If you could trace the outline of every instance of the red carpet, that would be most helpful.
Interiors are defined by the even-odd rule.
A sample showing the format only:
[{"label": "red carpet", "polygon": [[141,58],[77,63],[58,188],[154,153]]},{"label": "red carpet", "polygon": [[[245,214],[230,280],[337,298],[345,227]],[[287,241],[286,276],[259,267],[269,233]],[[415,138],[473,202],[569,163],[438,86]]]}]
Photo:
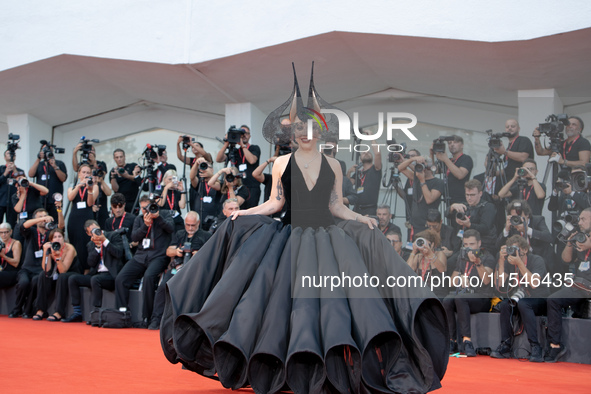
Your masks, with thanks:
[{"label": "red carpet", "polygon": [[[0,392],[5,393],[106,393],[230,393],[217,382],[210,380],[171,364],[165,359],[160,348],[158,332],[139,329],[112,330],[89,327],[82,323],[65,324],[44,321],[38,322],[27,319],[10,319],[4,315],[0,315]],[[475,393],[481,394],[505,392],[566,393],[591,393],[591,366],[565,363],[547,364],[536,364],[514,360],[495,360],[485,356],[479,356],[473,359],[451,359],[448,371],[443,381],[443,388],[435,393]],[[249,394],[253,391],[245,389],[241,391]]]}]

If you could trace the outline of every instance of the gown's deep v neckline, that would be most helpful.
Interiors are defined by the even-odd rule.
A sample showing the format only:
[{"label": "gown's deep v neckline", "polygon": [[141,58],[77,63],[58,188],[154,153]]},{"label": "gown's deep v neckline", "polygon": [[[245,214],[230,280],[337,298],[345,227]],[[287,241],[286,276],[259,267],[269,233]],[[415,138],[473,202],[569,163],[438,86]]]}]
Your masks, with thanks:
[{"label": "gown's deep v neckline", "polygon": [[321,162],[318,175],[315,180],[314,185],[310,188],[309,188],[305,178],[302,171],[297,162],[297,160],[294,155],[293,157],[294,161],[294,164],[298,171],[306,187],[306,189],[308,193],[312,193],[315,189],[317,185],[321,175],[325,162],[325,158],[321,156]]}]

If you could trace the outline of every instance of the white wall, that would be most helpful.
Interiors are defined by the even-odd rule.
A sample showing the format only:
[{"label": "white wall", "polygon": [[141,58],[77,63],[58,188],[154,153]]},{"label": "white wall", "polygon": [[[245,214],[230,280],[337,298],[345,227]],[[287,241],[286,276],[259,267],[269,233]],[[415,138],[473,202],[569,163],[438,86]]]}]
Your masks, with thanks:
[{"label": "white wall", "polygon": [[523,40],[591,27],[588,15],[591,10],[591,3],[584,0],[566,0],[559,3],[548,0],[538,1],[534,0],[485,2],[469,2],[457,0],[442,2],[434,0],[400,1],[367,0],[362,3],[354,0],[328,0],[315,2],[260,0],[229,1],[189,0],[103,0],[99,2],[83,2],[72,0],[48,1],[12,1],[3,2],[0,18],[0,53],[11,55],[0,57],[0,71],[63,53],[90,56],[169,63],[197,63],[332,31],[340,31],[486,41]]}]

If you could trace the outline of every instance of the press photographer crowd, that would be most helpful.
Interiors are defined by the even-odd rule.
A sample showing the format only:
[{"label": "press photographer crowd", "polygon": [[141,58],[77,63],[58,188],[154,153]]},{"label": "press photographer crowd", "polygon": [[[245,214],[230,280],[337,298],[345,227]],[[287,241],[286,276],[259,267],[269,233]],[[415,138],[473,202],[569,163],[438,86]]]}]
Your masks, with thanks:
[{"label": "press photographer crowd", "polygon": [[[562,338],[562,317],[588,318],[591,293],[591,143],[581,135],[585,124],[578,116],[551,115],[532,132],[533,140],[521,134],[517,120],[507,119],[504,133],[487,132],[489,150],[484,160],[484,173],[473,175],[474,159],[465,153],[461,135],[437,137],[427,153],[411,149],[384,156],[375,144],[371,151],[357,153],[356,164],[349,168],[341,161],[343,202],[357,213],[377,217],[379,228],[397,252],[442,301],[447,313],[452,353],[473,357],[477,354],[472,341],[470,315],[481,312],[500,313],[501,342],[489,355],[495,358],[515,358],[514,338],[525,330],[531,348],[529,362],[557,362],[567,351]],[[142,321],[135,326],[158,330],[164,310],[165,286],[234,211],[256,206],[270,198],[271,168],[276,157],[293,152],[298,146],[276,146],[272,157],[260,163],[261,147],[250,144],[250,128],[244,125],[239,128],[231,127],[215,157],[205,151],[203,145],[190,136],[179,136],[175,151],[184,168],[180,170],[168,162],[167,146],[147,144],[140,163],[127,162],[123,149],[113,151],[114,168],[96,159],[95,140],[82,138],[71,155],[75,181],[64,190],[68,175],[65,163],[55,157],[66,152],[47,141],[41,141],[38,157],[26,172],[14,165],[20,137],[11,133],[0,171],[0,288],[16,287],[16,302],[9,316],[61,322],[83,322],[81,287],[90,288],[92,309],[87,324],[114,327],[130,326],[130,289],[140,289],[143,294]],[[102,308],[103,289],[115,292],[116,308]],[[547,341],[539,339],[536,316],[547,316]],[[324,141],[322,153],[338,159],[337,141]],[[537,174],[540,160],[549,161],[545,175]],[[398,203],[404,206],[405,216],[395,217]],[[545,207],[553,217],[541,216]],[[214,172],[214,159],[221,169]],[[389,163],[383,172],[382,161]],[[74,312],[68,316],[69,304]]]}]

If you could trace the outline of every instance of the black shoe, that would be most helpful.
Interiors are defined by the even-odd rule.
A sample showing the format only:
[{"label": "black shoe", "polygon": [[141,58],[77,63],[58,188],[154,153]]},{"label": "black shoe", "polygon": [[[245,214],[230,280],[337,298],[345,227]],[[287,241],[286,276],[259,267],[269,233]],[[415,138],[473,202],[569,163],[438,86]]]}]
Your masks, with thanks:
[{"label": "black shoe", "polygon": [[21,317],[24,319],[28,319],[32,317],[28,314],[26,313],[23,313]]},{"label": "black shoe", "polygon": [[532,348],[531,354],[529,360],[531,362],[544,362],[544,359],[542,349],[539,345],[533,345]]},{"label": "black shoe", "polygon": [[158,330],[160,329],[160,325],[161,319],[159,318],[152,318],[148,327],[149,330]]},{"label": "black shoe", "polygon": [[66,323],[75,322],[82,322],[83,320],[83,318],[81,314],[77,314],[75,313],[66,318],[61,320],[61,321]]},{"label": "black shoe", "polygon": [[451,340],[450,341],[450,354],[455,354],[459,352],[459,349],[457,341]]},{"label": "black shoe", "polygon": [[7,316],[10,318],[16,318],[22,315],[22,312],[20,310],[16,310],[11,311],[9,315]]},{"label": "black shoe", "polygon": [[511,344],[505,341],[502,341],[495,351],[491,352],[490,356],[493,358],[501,359],[506,358],[511,358]]},{"label": "black shoe", "polygon": [[465,340],[463,343],[464,348],[464,352],[467,357],[476,357],[476,353],[473,345],[471,341]]},{"label": "black shoe", "polygon": [[557,348],[550,347],[549,353],[545,356],[544,360],[545,362],[554,363],[558,361],[558,359],[562,357],[566,352],[566,348],[563,344],[559,346],[561,347]]},{"label": "black shoe", "polygon": [[149,324],[148,325],[147,319],[143,319],[142,321],[133,323],[132,326],[134,328],[140,328],[147,329]]}]

